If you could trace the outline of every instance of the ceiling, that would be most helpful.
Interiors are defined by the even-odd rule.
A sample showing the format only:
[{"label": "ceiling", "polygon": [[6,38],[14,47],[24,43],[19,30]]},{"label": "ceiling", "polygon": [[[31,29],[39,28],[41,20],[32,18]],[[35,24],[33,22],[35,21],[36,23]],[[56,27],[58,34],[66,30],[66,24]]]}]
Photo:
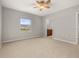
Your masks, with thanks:
[{"label": "ceiling", "polygon": [[35,0],[0,0],[0,1],[4,7],[12,8],[13,9],[25,12],[31,13],[36,15],[43,16],[56,12],[61,10],[64,9],[74,6],[79,5],[79,0],[52,0],[51,8],[46,10],[40,11],[40,10],[36,8],[32,8],[34,7],[33,3],[34,5]]}]

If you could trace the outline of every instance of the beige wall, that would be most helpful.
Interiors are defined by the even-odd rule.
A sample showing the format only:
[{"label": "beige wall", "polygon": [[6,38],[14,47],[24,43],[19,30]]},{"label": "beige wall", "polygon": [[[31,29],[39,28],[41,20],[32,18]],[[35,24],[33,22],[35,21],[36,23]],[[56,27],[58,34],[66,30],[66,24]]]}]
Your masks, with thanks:
[{"label": "beige wall", "polygon": [[78,44],[79,42],[79,12],[78,14]]},{"label": "beige wall", "polygon": [[[18,40],[31,38],[36,37],[40,37],[41,35],[41,31],[42,31],[41,27],[42,29],[41,24],[42,20],[41,22],[41,17],[39,16],[34,15],[27,13],[14,10],[7,8],[3,7],[3,16],[2,14],[3,18],[3,23],[2,21],[3,24],[2,28],[3,26],[2,30],[3,28],[2,37],[2,41],[5,42],[13,41]],[[22,17],[27,18],[32,20],[32,30],[28,32],[24,32],[20,31],[20,18]]]},{"label": "beige wall", "polygon": [[0,6],[0,48],[1,46],[1,34],[2,30],[1,32],[2,29],[1,25],[2,26],[1,22],[2,24],[1,19],[2,21],[1,17],[2,13],[1,15],[1,4]]},{"label": "beige wall", "polygon": [[[77,37],[76,39],[76,12],[79,12],[79,6],[74,6],[76,7],[72,7],[58,12],[54,13],[50,15],[45,16],[45,20],[48,19],[52,21],[52,27],[54,31],[54,38],[57,38],[55,39],[59,40],[71,43],[76,43],[77,39],[76,41]],[[45,26],[45,25],[44,24],[44,26]]]},{"label": "beige wall", "polygon": [[[46,20],[50,20],[52,23],[52,25],[51,25],[54,31],[54,38],[57,38],[59,40],[68,42],[72,43],[76,43],[76,33],[75,35],[76,29],[76,12],[79,12],[79,6],[75,6],[75,7],[70,8],[57,12],[54,13],[46,16],[44,17],[42,17],[34,15],[27,13],[21,12],[7,8],[4,8],[3,6],[3,16],[2,14],[3,18],[2,16],[3,19],[2,26],[3,24],[2,29],[3,29],[2,34],[2,41],[5,42],[18,40],[30,38],[35,37],[45,36],[46,34]],[[28,32],[21,32],[19,27],[20,25],[20,18],[23,17],[27,18],[32,19],[32,31]]]}]

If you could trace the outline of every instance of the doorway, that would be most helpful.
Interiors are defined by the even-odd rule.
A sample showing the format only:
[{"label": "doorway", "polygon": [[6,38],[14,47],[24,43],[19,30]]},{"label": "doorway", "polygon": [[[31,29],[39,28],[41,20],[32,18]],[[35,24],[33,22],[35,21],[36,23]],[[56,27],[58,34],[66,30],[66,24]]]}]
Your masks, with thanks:
[{"label": "doorway", "polygon": [[47,29],[47,37],[52,36],[53,29],[52,31],[52,29]]},{"label": "doorway", "polygon": [[52,37],[53,35],[52,23],[52,20],[48,19],[46,21],[46,29],[47,35],[45,36],[49,37]]}]

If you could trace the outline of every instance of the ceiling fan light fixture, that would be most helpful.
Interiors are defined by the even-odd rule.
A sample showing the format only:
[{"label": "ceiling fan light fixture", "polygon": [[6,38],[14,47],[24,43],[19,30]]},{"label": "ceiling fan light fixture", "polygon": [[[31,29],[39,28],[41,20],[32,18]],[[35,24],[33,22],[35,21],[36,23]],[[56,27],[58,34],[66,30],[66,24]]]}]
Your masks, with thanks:
[{"label": "ceiling fan light fixture", "polygon": [[39,0],[35,2],[35,7],[33,8],[37,8],[41,10],[40,11],[45,9],[49,9],[50,7],[51,0]]}]

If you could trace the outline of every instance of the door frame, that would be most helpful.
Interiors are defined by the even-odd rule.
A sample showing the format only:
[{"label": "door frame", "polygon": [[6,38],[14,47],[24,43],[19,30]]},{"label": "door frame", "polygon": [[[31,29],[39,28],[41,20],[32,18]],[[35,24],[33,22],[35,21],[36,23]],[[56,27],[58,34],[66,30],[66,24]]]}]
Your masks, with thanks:
[{"label": "door frame", "polygon": [[79,35],[78,37],[79,33],[78,34],[79,30],[77,29],[79,29],[78,24],[79,26],[78,19],[79,12],[76,12],[76,43],[79,44]]},{"label": "door frame", "polygon": [[[49,19],[46,19],[45,22],[45,37],[49,37],[47,35],[47,20]],[[52,25],[52,35],[53,33],[53,23]],[[53,39],[53,34],[52,37]]]},{"label": "door frame", "polygon": [[0,2],[0,29],[1,27],[0,32],[0,49],[2,46],[2,6]]}]

